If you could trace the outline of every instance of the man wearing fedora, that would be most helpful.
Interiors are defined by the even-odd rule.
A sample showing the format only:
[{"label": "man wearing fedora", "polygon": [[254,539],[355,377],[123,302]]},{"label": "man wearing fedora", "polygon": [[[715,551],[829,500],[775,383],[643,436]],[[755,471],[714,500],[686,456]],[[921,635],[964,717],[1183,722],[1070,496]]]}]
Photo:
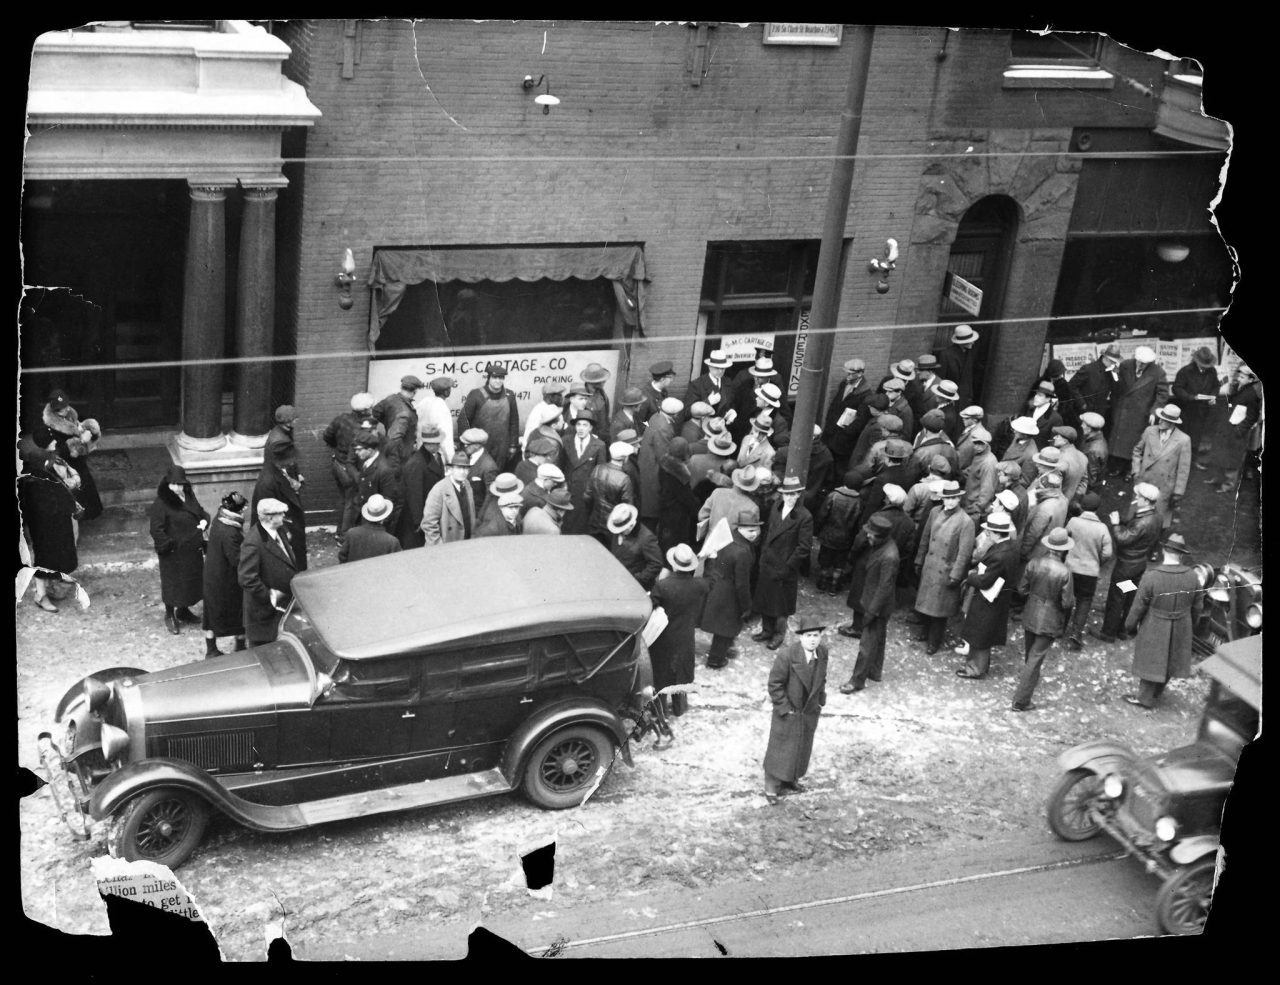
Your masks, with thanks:
[{"label": "man wearing fedora", "polygon": [[915,361],[915,379],[908,383],[906,394],[917,421],[926,413],[939,406],[939,399],[933,388],[941,378],[937,375],[939,364],[935,355],[929,353],[920,355]]},{"label": "man wearing fedora", "polygon": [[485,380],[483,386],[473,389],[466,398],[458,415],[457,427],[461,433],[473,427],[483,431],[487,434],[486,450],[499,471],[505,471],[509,462],[513,465],[519,459],[519,415],[515,394],[505,387],[506,368],[499,363],[489,362],[485,369]]},{"label": "man wearing fedora", "polygon": [[860,487],[864,515],[869,516],[878,511],[884,503],[884,490],[887,485],[897,485],[905,490],[911,484],[907,480],[907,462],[911,449],[906,441],[896,438],[888,438],[883,449],[883,466],[873,457],[869,481],[864,481]]},{"label": "man wearing fedora", "polygon": [[960,433],[959,392],[955,383],[949,380],[941,379],[934,384],[930,392],[933,396],[936,409],[942,412],[944,417],[944,424],[943,431],[954,442],[958,442]]},{"label": "man wearing fedora", "polygon": [[338,556],[339,563],[347,563],[398,552],[402,550],[401,542],[387,530],[385,525],[392,515],[394,503],[375,493],[361,508],[361,522],[350,529],[341,540]]},{"label": "man wearing fedora", "polygon": [[1129,632],[1137,631],[1132,669],[1139,682],[1138,694],[1127,693],[1122,696],[1126,702],[1149,709],[1155,707],[1168,681],[1173,677],[1190,677],[1194,626],[1202,611],[1203,593],[1194,570],[1186,563],[1187,548],[1182,535],[1174,533],[1162,544],[1162,560],[1143,574],[1125,624]]},{"label": "man wearing fedora", "polygon": [[496,508],[477,529],[474,536],[478,537],[517,535],[521,533],[520,515],[524,501],[520,492],[506,492],[496,498]]},{"label": "man wearing fedora", "polygon": [[[655,606],[663,609],[669,621],[649,649],[653,670],[653,686],[660,694],[665,688],[687,686],[695,681],[695,631],[711,587],[709,579],[693,577],[699,560],[689,545],[680,543],[666,552],[666,562],[672,574],[657,581],[649,591]],[[672,715],[681,716],[687,708],[685,692],[680,690],[670,693],[670,707]],[[661,695],[665,708],[668,696]]]},{"label": "man wearing fedora", "polygon": [[1058,400],[1053,383],[1047,380],[1043,380],[1038,383],[1028,399],[1026,415],[1036,423],[1037,428],[1036,443],[1039,448],[1050,444],[1053,429],[1062,425],[1062,418],[1056,408]]},{"label": "man wearing fedora", "polygon": [[723,350],[717,349],[712,351],[704,361],[707,371],[692,381],[685,394],[685,403],[691,408],[697,402],[704,402],[710,406],[712,416],[724,419],[728,416],[726,423],[732,423],[732,417],[729,413],[733,407],[737,388],[733,382],[725,379],[725,371],[734,365]]},{"label": "man wearing fedora", "polygon": [[751,616],[751,573],[754,557],[754,545],[759,538],[761,527],[758,511],[753,503],[735,515],[730,526],[732,541],[707,558],[705,576],[710,588],[697,627],[712,635],[706,666],[712,669],[724,668],[728,659],[737,655],[733,643]]},{"label": "man wearing fedora", "polygon": [[644,400],[644,393],[638,387],[629,387],[623,393],[619,401],[619,407],[610,420],[610,432],[614,440],[618,440],[619,434],[625,430],[633,430],[637,435],[642,434],[647,424],[647,419],[641,419],[637,411]]},{"label": "man wearing fedora", "polygon": [[483,429],[472,427],[463,430],[459,436],[459,442],[469,462],[468,480],[476,510],[476,522],[485,516],[489,495],[488,488],[501,471],[496,462],[487,451],[488,435]]},{"label": "man wearing fedora", "polygon": [[393,467],[400,469],[415,449],[418,435],[419,419],[415,403],[416,393],[426,385],[415,375],[405,375],[400,382],[400,389],[381,400],[373,409],[371,416],[386,427],[386,436],[382,453]]},{"label": "man wearing fedora", "polygon": [[440,453],[446,461],[451,459],[456,450],[455,443],[454,416],[446,403],[457,383],[450,377],[438,376],[431,379],[428,387],[418,393],[419,427],[428,424],[434,425],[440,434],[439,447]]},{"label": "man wearing fedora", "polygon": [[[970,596],[961,634],[967,646],[967,664],[955,671],[957,676],[969,679],[982,679],[988,674],[991,647],[1005,645],[1008,637],[1008,621],[1019,565],[1019,545],[1014,541],[1015,530],[1012,520],[1007,513],[997,511],[988,515],[981,526],[990,543],[981,557],[966,574],[965,580]],[[990,598],[985,593],[994,593]]]},{"label": "man wearing fedora", "polygon": [[1143,345],[1136,347],[1133,357],[1121,361],[1117,370],[1117,380],[1112,392],[1111,430],[1108,439],[1113,468],[1112,474],[1119,476],[1131,470],[1130,463],[1133,449],[1140,440],[1144,430],[1152,422],[1154,413],[1168,401],[1170,388],[1163,369],[1156,361],[1155,351],[1148,346]]},{"label": "man wearing fedora", "polygon": [[730,473],[736,468],[736,445],[727,431],[722,431],[708,439],[705,452],[698,452],[691,447],[692,454],[689,461],[690,479],[691,487],[699,498],[701,506],[714,489],[726,487],[731,485]]},{"label": "man wearing fedora", "polygon": [[768,440],[774,429],[771,417],[767,411],[760,411],[751,421],[751,430],[742,440],[738,453],[737,464],[739,468],[762,466],[767,469],[771,469],[776,452]]},{"label": "man wearing fedora", "polygon": [[1180,425],[1190,439],[1194,467],[1201,470],[1205,468],[1201,455],[1202,446],[1210,414],[1218,397],[1221,384],[1216,367],[1217,361],[1214,353],[1208,346],[1202,346],[1195,351],[1190,362],[1178,370],[1171,385],[1171,396],[1180,408],[1184,423]]},{"label": "man wearing fedora", "polygon": [[1181,423],[1181,409],[1170,402],[1157,410],[1155,424],[1146,428],[1132,451],[1131,476],[1134,482],[1150,483],[1161,492],[1157,507],[1163,528],[1169,527],[1183,497],[1190,474],[1193,455],[1193,447],[1190,437],[1178,427]]},{"label": "man wearing fedora", "polygon": [[588,400],[587,405],[593,412],[596,436],[607,445],[610,441],[610,424],[611,416],[610,401],[605,389],[605,385],[611,375],[609,370],[598,363],[592,361],[582,371],[580,375],[583,382],[588,387]]},{"label": "man wearing fedora", "polygon": [[426,547],[472,538],[477,522],[477,518],[472,487],[469,481],[470,461],[466,453],[461,451],[452,458],[445,480],[435,484],[429,492],[425,503],[421,527]]},{"label": "man wearing fedora", "polygon": [[1106,643],[1113,643],[1122,630],[1134,598],[1134,589],[1125,590],[1119,586],[1130,583],[1136,584],[1146,570],[1149,556],[1161,538],[1162,526],[1156,507],[1160,494],[1157,488],[1146,483],[1137,483],[1134,487],[1133,514],[1128,520],[1115,525],[1113,532],[1115,558],[1102,626],[1096,637]]},{"label": "man wearing fedora", "polygon": [[823,437],[831,451],[836,472],[842,475],[847,471],[857,436],[854,427],[859,418],[858,412],[864,401],[873,392],[872,388],[865,378],[865,361],[854,357],[843,364],[845,376],[833,395],[824,420]]},{"label": "man wearing fedora", "polygon": [[1087,623],[1101,569],[1113,557],[1114,549],[1110,531],[1096,514],[1101,499],[1096,492],[1086,492],[1080,498],[1081,513],[1067,521],[1066,529],[1074,542],[1066,557],[1066,563],[1072,574],[1075,603],[1068,632],[1068,648],[1074,651],[1082,649],[1082,634]]},{"label": "man wearing fedora", "polygon": [[1063,560],[1074,543],[1064,527],[1054,527],[1041,541],[1046,552],[1033,558],[1023,572],[1017,589],[1027,599],[1022,614],[1024,633],[1024,665],[1012,702],[1012,710],[1022,712],[1035,709],[1031,699],[1039,680],[1044,659],[1055,638],[1063,634],[1074,600],[1071,572]]},{"label": "man wearing fedora", "polygon": [[919,638],[926,643],[926,654],[933,655],[941,648],[948,620],[959,611],[962,581],[967,573],[975,541],[974,520],[958,508],[962,495],[958,481],[946,480],[940,489],[941,507],[935,510],[923,530],[915,556],[915,569],[919,583],[914,608],[922,617],[923,631]]},{"label": "man wearing fedora", "polygon": [[636,505],[635,491],[624,467],[633,450],[627,442],[614,441],[609,447],[609,461],[596,465],[591,473],[584,504],[589,515],[588,532],[609,547],[610,534],[607,525],[609,518],[617,506],[623,504]]},{"label": "man wearing fedora", "polygon": [[959,403],[963,406],[974,402],[973,384],[974,370],[973,348],[980,336],[971,326],[962,324],[954,327],[949,344],[938,354],[939,365],[938,374],[944,379],[955,383],[957,390]]},{"label": "man wearing fedora", "polygon": [[1104,434],[1105,420],[1100,413],[1086,412],[1080,415],[1080,451],[1085,455],[1087,462],[1085,485],[1087,489],[1097,490],[1105,480],[1109,456],[1108,445]]},{"label": "man wearing fedora", "polygon": [[636,409],[636,415],[644,426],[638,430],[642,437],[654,415],[660,411],[662,404],[668,397],[668,390],[675,377],[674,366],[670,360],[662,360],[651,365],[649,371],[650,379],[641,388],[643,398]]},{"label": "man wearing fedora", "polygon": [[718,526],[721,519],[728,519],[731,530],[738,516],[744,512],[758,512],[758,508],[751,494],[757,490],[760,483],[754,468],[734,469],[731,475],[731,485],[714,489],[700,508],[697,519],[697,534],[699,542]]},{"label": "man wearing fedora", "polygon": [[[774,369],[772,359],[761,355],[738,382],[733,405],[734,415],[729,424],[731,434],[739,444],[750,428],[750,421],[762,410],[781,409],[781,379]],[[768,384],[775,388],[769,392],[770,396],[762,398],[761,391]]]},{"label": "man wearing fedora", "polygon": [[608,461],[608,454],[605,444],[593,434],[594,412],[589,408],[584,408],[574,422],[574,435],[566,442],[564,471],[567,489],[574,506],[574,512],[563,520],[564,534],[588,534],[591,519],[587,501],[592,475],[595,469]]},{"label": "man wearing fedora", "polygon": [[806,566],[812,548],[813,532],[813,517],[800,501],[805,488],[798,476],[787,476],[779,488],[781,500],[775,504],[767,522],[759,556],[759,574],[753,600],[754,608],[762,615],[761,628],[752,638],[775,650],[783,643],[786,629],[785,618],[796,612],[799,576]]},{"label": "man wearing fedora", "polygon": [[861,615],[861,639],[858,655],[848,681],[840,687],[841,693],[850,694],[863,690],[868,678],[877,682],[881,680],[888,623],[896,604],[895,596],[900,560],[898,549],[891,535],[892,523],[884,514],[877,514],[869,518],[862,531],[867,545],[862,587],[857,607]]},{"label": "man wearing fedora", "polygon": [[656,532],[661,516],[660,477],[660,463],[669,451],[671,443],[676,435],[676,423],[684,408],[683,402],[675,398],[666,396],[661,402],[659,410],[649,418],[648,426],[642,435],[638,456],[640,479],[639,504],[641,518],[649,528]]},{"label": "man wearing fedora", "polygon": [[1015,461],[1021,466],[1025,483],[1030,484],[1038,473],[1034,459],[1038,451],[1035,440],[1039,433],[1036,423],[1028,417],[1018,417],[1007,423],[1007,434],[1011,439],[1000,454],[1000,461]]},{"label": "man wearing fedora", "polygon": [[663,566],[663,558],[656,535],[640,523],[637,508],[629,504],[621,503],[614,508],[607,520],[608,546],[614,556],[633,576],[646,591],[652,588]]},{"label": "man wearing fedora", "polygon": [[803,792],[802,778],[806,775],[811,758],[813,739],[826,697],[825,687],[828,663],[828,651],[822,640],[826,622],[814,613],[806,613],[796,620],[796,640],[779,650],[768,677],[768,693],[773,706],[769,738],[763,764],[765,796],[771,805],[777,805],[785,787],[788,791]]},{"label": "man wearing fedora", "polygon": [[1118,380],[1118,368],[1122,358],[1118,343],[1110,342],[1103,347],[1096,359],[1081,366],[1067,383],[1072,394],[1074,409],[1080,420],[1088,412],[1104,417],[1110,412],[1113,390]]},{"label": "man wearing fedora", "polygon": [[575,507],[567,490],[561,485],[548,492],[545,499],[540,505],[529,508],[524,515],[522,534],[547,535],[558,535],[562,533],[562,526],[565,515],[575,511]]},{"label": "man wearing fedora", "polygon": [[359,512],[353,504],[357,489],[357,463],[352,445],[363,420],[370,415],[375,400],[370,393],[362,392],[352,396],[349,410],[335,416],[322,434],[322,440],[331,450],[331,470],[342,500],[338,511],[337,534],[340,539],[351,526],[357,522]]},{"label": "man wearing fedora", "polygon": [[484,525],[488,520],[497,518],[500,514],[498,501],[505,496],[515,495],[520,498],[525,484],[513,473],[499,473],[489,484],[486,490],[487,497],[484,506],[478,512],[479,522],[475,536],[479,536],[479,527]]},{"label": "man wearing fedora", "polygon": [[442,453],[442,434],[434,422],[421,421],[419,426],[420,446],[402,467],[400,480],[403,496],[403,504],[396,527],[402,548],[409,549],[424,546],[424,540],[421,528],[423,512],[428,494],[434,486],[445,478],[448,460]]}]

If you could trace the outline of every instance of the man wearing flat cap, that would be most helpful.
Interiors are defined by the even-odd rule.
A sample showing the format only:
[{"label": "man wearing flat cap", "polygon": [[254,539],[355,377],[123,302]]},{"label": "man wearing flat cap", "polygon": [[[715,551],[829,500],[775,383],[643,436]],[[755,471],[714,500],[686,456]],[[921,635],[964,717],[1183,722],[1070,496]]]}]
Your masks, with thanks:
[{"label": "man wearing flat cap", "polygon": [[1190,677],[1194,626],[1200,616],[1203,604],[1203,593],[1194,570],[1187,564],[1187,547],[1181,535],[1173,534],[1163,543],[1161,563],[1149,568],[1143,575],[1125,623],[1127,631],[1136,633],[1132,671],[1139,680],[1138,694],[1123,694],[1125,702],[1149,709],[1155,707],[1168,681],[1175,677]]},{"label": "man wearing flat cap", "polygon": [[641,485],[639,493],[640,516],[647,526],[656,533],[660,522],[662,507],[660,492],[660,463],[669,451],[671,443],[676,435],[675,423],[683,410],[683,403],[675,398],[667,397],[662,400],[658,411],[650,417],[648,426],[643,434],[638,454],[638,463]]},{"label": "man wearing flat cap", "polygon": [[961,507],[977,524],[983,520],[998,489],[998,463],[989,449],[991,437],[985,428],[979,425],[969,434],[972,453],[968,466],[960,473],[964,489]]},{"label": "man wearing flat cap", "polygon": [[523,500],[521,492],[505,492],[496,499],[496,507],[489,516],[476,530],[476,537],[519,535],[522,531],[520,517],[523,507]]},{"label": "man wearing flat cap", "polygon": [[914,414],[905,396],[906,383],[899,377],[891,376],[882,383],[881,389],[890,399],[888,412],[903,420],[902,434],[905,439],[912,440],[918,430]]},{"label": "man wearing flat cap", "polygon": [[947,460],[951,475],[956,476],[960,474],[959,460],[953,442],[943,431],[945,420],[941,411],[933,409],[924,414],[920,419],[920,430],[915,438],[912,451],[907,464],[907,485],[915,484],[927,471],[930,463],[934,455],[941,455]]},{"label": "man wearing flat cap", "polygon": [[290,587],[293,576],[300,568],[283,527],[288,507],[284,502],[265,496],[257,502],[254,511],[258,520],[244,533],[236,575],[243,594],[242,601],[246,642],[250,647],[275,641],[280,620],[292,597]]},{"label": "man wearing flat cap", "polygon": [[482,521],[487,514],[490,498],[489,487],[501,471],[487,450],[489,441],[487,433],[479,428],[469,428],[462,431],[457,440],[469,462],[468,480],[476,510],[476,523]]},{"label": "man wearing flat cap", "polygon": [[[958,426],[954,440],[957,456],[959,469],[963,471],[967,468],[973,454],[973,448],[971,442],[971,436],[975,428],[982,427],[987,430],[983,424],[985,413],[982,407],[971,405],[958,412]],[[992,450],[990,435],[988,430],[987,450]]]},{"label": "man wearing flat cap", "polygon": [[735,384],[725,378],[725,371],[732,367],[732,361],[723,350],[717,349],[712,351],[704,361],[707,371],[692,381],[685,394],[684,401],[687,407],[691,408],[697,402],[704,402],[711,407],[711,416],[722,418],[730,417],[725,423],[732,423],[732,417],[729,413],[733,407],[736,390]]},{"label": "man wearing flat cap", "polygon": [[575,510],[563,520],[563,533],[568,534],[584,534],[589,532],[591,518],[587,500],[592,476],[595,469],[609,461],[608,452],[603,442],[593,434],[594,414],[590,408],[584,408],[574,422],[575,434],[566,442],[564,471],[568,490]]},{"label": "man wearing flat cap", "polygon": [[[640,387],[643,394],[642,402],[636,407],[636,416],[647,426],[655,414],[659,413],[663,401],[668,398],[668,390],[675,377],[673,362],[667,360],[663,360],[653,364],[649,371],[650,379]],[[644,435],[644,428],[639,432]]]},{"label": "man wearing flat cap", "polygon": [[[558,488],[563,488],[565,484],[565,474],[555,463],[545,462],[538,465],[533,481],[527,482],[521,492],[522,502],[522,516],[531,509],[545,504],[551,492]],[[557,523],[557,533],[559,528]]]},{"label": "man wearing flat cap", "polygon": [[531,409],[523,432],[522,445],[527,454],[530,443],[536,437],[549,437],[561,443],[560,431],[566,427],[563,417],[564,409],[564,396],[568,389],[566,384],[559,382],[548,382],[542,386],[542,401]]},{"label": "man wearing flat cap", "polygon": [[400,381],[400,390],[384,398],[374,407],[372,416],[386,427],[386,438],[381,452],[393,468],[400,469],[415,449],[418,436],[418,415],[415,400],[417,394],[425,385],[419,377],[407,374]]},{"label": "man wearing flat cap", "polygon": [[1111,429],[1108,439],[1114,474],[1120,476],[1131,471],[1132,451],[1141,439],[1144,429],[1152,423],[1153,415],[1169,401],[1170,386],[1163,369],[1156,360],[1155,351],[1148,346],[1140,345],[1135,349],[1133,357],[1121,361],[1117,370],[1117,381],[1112,393]]},{"label": "man wearing flat cap", "polygon": [[805,788],[801,781],[808,771],[814,736],[826,697],[825,687],[828,663],[828,650],[822,642],[825,621],[813,613],[805,613],[796,620],[796,640],[779,649],[768,677],[768,695],[773,706],[768,743],[763,763],[765,796],[770,805],[776,805],[784,792],[803,792]]},{"label": "man wearing flat cap", "polygon": [[1112,394],[1118,379],[1118,368],[1122,358],[1121,351],[1117,343],[1111,341],[1101,349],[1096,359],[1080,367],[1067,383],[1073,398],[1073,409],[1080,420],[1086,412],[1106,417],[1111,409]]},{"label": "man wearing flat cap", "polygon": [[487,435],[486,450],[500,471],[506,471],[518,461],[520,432],[519,415],[515,394],[505,387],[507,369],[499,363],[489,362],[485,369],[485,381],[482,387],[475,388],[468,394],[459,413],[457,425],[459,432],[472,428],[483,430]]},{"label": "man wearing flat cap", "polygon": [[1063,476],[1063,492],[1069,503],[1076,501],[1088,488],[1087,476],[1089,464],[1087,456],[1076,447],[1077,432],[1074,427],[1062,425],[1054,428],[1052,434],[1052,447],[1058,451],[1060,456],[1060,470]]},{"label": "man wearing flat cap", "polygon": [[434,423],[423,421],[419,424],[420,446],[402,467],[400,479],[403,498],[403,506],[395,530],[403,548],[408,549],[425,546],[421,527],[426,500],[432,488],[446,477],[447,464],[453,457],[443,455],[442,434]]},{"label": "man wearing flat cap", "polygon": [[938,375],[955,383],[958,389],[958,399],[961,406],[973,403],[975,395],[973,391],[974,375],[974,360],[973,349],[980,336],[971,326],[961,324],[953,329],[949,344],[939,353],[939,364]]},{"label": "man wearing flat cap", "polygon": [[466,453],[459,450],[451,460],[445,480],[435,484],[428,494],[423,513],[422,528],[426,547],[470,539],[477,525],[477,515],[471,485],[468,480],[470,462]]},{"label": "man wearing flat cap", "polygon": [[1163,528],[1169,527],[1183,497],[1190,474],[1193,448],[1190,437],[1178,427],[1182,423],[1180,407],[1168,402],[1156,412],[1156,423],[1144,430],[1132,453],[1131,474],[1134,481],[1148,483],[1156,487],[1160,493],[1157,509]]},{"label": "man wearing flat cap", "polygon": [[854,425],[859,419],[858,412],[864,401],[872,392],[872,387],[865,379],[865,361],[856,357],[843,363],[844,379],[837,387],[827,410],[823,430],[823,437],[832,453],[836,473],[842,475],[848,470],[850,458],[858,435]]},{"label": "man wearing flat cap", "polygon": [[1108,444],[1104,435],[1105,421],[1100,414],[1093,412],[1086,412],[1080,415],[1080,449],[1087,459],[1086,477],[1085,482],[1088,489],[1097,490],[1105,480],[1109,457]]},{"label": "man wearing flat cap", "polygon": [[264,447],[264,462],[288,469],[294,476],[298,477],[296,448],[293,435],[295,422],[298,416],[296,409],[290,405],[281,405],[275,410],[273,426],[268,434]]},{"label": "man wearing flat cap", "polygon": [[1120,586],[1134,586],[1146,570],[1149,556],[1161,538],[1161,522],[1155,508],[1160,495],[1157,488],[1146,483],[1139,483],[1134,486],[1133,512],[1131,517],[1115,525],[1113,531],[1115,558],[1101,631],[1093,634],[1106,643],[1113,643],[1124,629],[1123,625],[1134,599],[1134,587]]},{"label": "man wearing flat cap", "polygon": [[374,401],[371,394],[364,392],[353,395],[350,402],[350,410],[337,415],[323,432],[322,439],[331,450],[332,473],[342,499],[337,518],[337,534],[340,539],[358,520],[359,512],[354,506],[357,484],[358,463],[354,455],[353,440],[360,431],[362,421],[370,417]]},{"label": "man wearing flat cap", "polygon": [[338,557],[339,563],[347,563],[402,551],[401,542],[387,530],[385,525],[392,515],[394,504],[375,493],[363,506],[361,512],[361,522],[352,528],[340,541]]},{"label": "man wearing flat cap", "polygon": [[1190,362],[1178,370],[1171,385],[1171,399],[1180,408],[1183,421],[1182,428],[1190,439],[1194,467],[1202,470],[1205,466],[1200,452],[1210,414],[1217,400],[1222,381],[1219,377],[1214,352],[1207,346],[1202,346],[1195,351]]}]

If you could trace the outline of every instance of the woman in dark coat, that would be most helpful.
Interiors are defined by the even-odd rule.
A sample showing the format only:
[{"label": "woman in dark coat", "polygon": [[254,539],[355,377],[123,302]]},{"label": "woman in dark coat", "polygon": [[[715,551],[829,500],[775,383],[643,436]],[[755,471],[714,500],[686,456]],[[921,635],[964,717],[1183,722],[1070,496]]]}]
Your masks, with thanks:
[{"label": "woman in dark coat", "polygon": [[165,625],[172,634],[180,634],[179,622],[198,623],[202,619],[190,612],[189,606],[203,598],[204,532],[208,526],[208,515],[198,502],[184,469],[177,465],[171,465],[158,487],[157,496],[149,509],[150,531],[159,560],[162,599],[165,609]]},{"label": "woman in dark coat", "polygon": [[82,509],[76,501],[74,492],[79,486],[79,474],[53,452],[34,451],[24,460],[23,471],[18,480],[18,492],[23,524],[31,552],[31,565],[37,570],[34,576],[36,604],[46,611],[57,611],[57,607],[48,597],[48,584],[75,570],[78,564],[73,517]]},{"label": "woman in dark coat", "polygon": [[99,423],[91,418],[81,420],[63,390],[53,390],[42,412],[42,422],[32,431],[32,438],[41,448],[53,451],[80,475],[80,485],[74,496],[83,508],[83,519],[92,520],[102,514],[103,506],[87,458],[101,435]]},{"label": "woman in dark coat", "polygon": [[203,572],[203,627],[205,631],[207,658],[222,653],[217,647],[217,638],[221,636],[235,636],[235,650],[245,650],[243,611],[243,595],[237,576],[241,545],[244,537],[244,511],[249,504],[239,492],[231,492],[223,499],[216,516],[210,525]]},{"label": "woman in dark coat", "polygon": [[688,465],[690,454],[688,442],[680,436],[672,439],[666,455],[659,462],[660,525],[659,530],[660,549],[665,554],[678,544],[694,544],[696,536],[696,520],[701,505],[692,490],[690,471]]},{"label": "woman in dark coat", "polygon": [[[689,544],[679,544],[666,552],[666,561],[674,573],[657,581],[650,593],[655,605],[663,608],[668,620],[666,627],[650,647],[655,689],[659,691],[671,685],[685,685],[693,683],[695,670],[694,653],[694,634],[711,586],[709,579],[692,577],[698,560]],[[686,696],[682,691],[671,694],[671,709],[674,716],[682,715],[687,707]]]}]

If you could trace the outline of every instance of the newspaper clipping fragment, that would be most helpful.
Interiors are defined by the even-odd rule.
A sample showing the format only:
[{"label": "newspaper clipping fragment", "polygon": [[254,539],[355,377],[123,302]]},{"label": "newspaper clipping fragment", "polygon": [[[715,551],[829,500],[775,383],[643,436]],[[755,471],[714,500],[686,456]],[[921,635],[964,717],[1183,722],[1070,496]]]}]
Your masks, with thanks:
[{"label": "newspaper clipping fragment", "polygon": [[91,859],[92,870],[101,894],[128,898],[149,906],[186,917],[194,922],[205,922],[195,901],[166,866],[144,861],[131,861],[103,856]]}]

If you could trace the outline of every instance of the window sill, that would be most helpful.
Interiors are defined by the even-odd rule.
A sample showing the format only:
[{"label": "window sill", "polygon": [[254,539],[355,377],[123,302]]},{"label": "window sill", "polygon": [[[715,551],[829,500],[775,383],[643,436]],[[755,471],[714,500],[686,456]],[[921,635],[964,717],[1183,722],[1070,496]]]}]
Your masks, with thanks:
[{"label": "window sill", "polygon": [[1030,88],[1109,89],[1114,88],[1115,78],[1113,74],[1103,69],[1089,66],[1051,65],[1015,65],[1006,68],[1003,73],[1003,89]]}]

